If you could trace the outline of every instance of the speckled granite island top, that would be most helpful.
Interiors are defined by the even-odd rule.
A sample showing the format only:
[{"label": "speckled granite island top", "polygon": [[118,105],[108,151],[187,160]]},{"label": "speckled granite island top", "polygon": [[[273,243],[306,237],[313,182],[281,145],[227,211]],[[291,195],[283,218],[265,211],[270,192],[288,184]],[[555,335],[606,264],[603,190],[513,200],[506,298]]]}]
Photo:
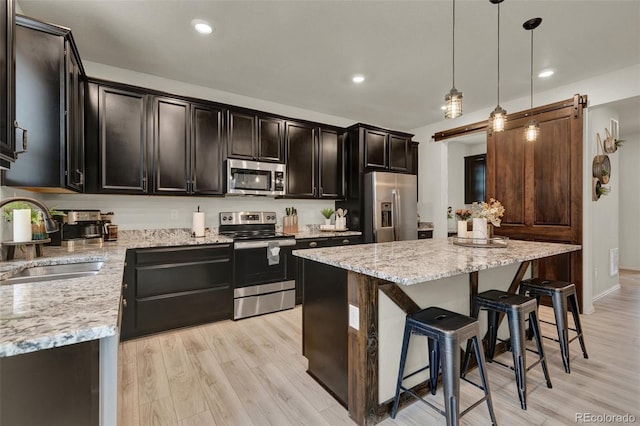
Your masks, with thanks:
[{"label": "speckled granite island top", "polygon": [[187,230],[150,230],[146,231],[120,231],[120,241],[104,243],[103,247],[89,246],[69,252],[62,248],[45,246],[44,256],[30,260],[0,261],[0,279],[4,279],[23,269],[34,266],[100,261],[105,262],[96,276],[7,285],[0,282],[0,357],[9,356],[112,336],[118,332],[122,280],[126,250],[130,248],[226,243],[231,243],[231,239],[215,234],[209,234],[201,238],[192,238]]},{"label": "speckled granite island top", "polygon": [[582,246],[576,245],[509,240],[507,248],[473,248],[453,245],[450,239],[426,239],[419,240],[300,250],[294,250],[292,254],[307,259],[382,279],[403,285],[412,285],[448,277],[560,254],[580,250]]}]

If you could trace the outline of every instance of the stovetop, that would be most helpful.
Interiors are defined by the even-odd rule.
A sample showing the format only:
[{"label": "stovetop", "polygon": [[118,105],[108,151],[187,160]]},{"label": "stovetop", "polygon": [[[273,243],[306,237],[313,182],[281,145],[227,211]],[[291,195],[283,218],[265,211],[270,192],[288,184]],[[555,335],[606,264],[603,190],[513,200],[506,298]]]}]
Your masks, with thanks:
[{"label": "stovetop", "polygon": [[235,240],[257,240],[268,239],[281,238],[292,237],[291,235],[280,232],[273,230],[222,230],[222,228],[219,232],[220,234]]}]

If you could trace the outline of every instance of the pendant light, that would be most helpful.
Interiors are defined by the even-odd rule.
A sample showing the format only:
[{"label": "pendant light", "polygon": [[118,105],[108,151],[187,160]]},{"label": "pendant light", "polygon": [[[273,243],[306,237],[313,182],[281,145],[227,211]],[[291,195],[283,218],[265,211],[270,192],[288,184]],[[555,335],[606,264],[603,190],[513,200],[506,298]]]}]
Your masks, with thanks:
[{"label": "pendant light", "polygon": [[528,142],[533,142],[537,140],[540,128],[538,122],[533,117],[533,59],[534,51],[533,30],[539,26],[542,21],[540,17],[528,20],[523,24],[523,28],[528,31],[531,31],[530,75],[530,119],[527,124],[524,131],[525,140]]},{"label": "pendant light", "polygon": [[493,132],[499,132],[504,131],[506,124],[507,116],[506,118],[507,112],[500,105],[500,4],[504,0],[488,0],[493,4],[498,4],[498,22],[497,29],[498,27],[497,60],[497,99],[498,103],[496,107],[489,117],[489,126]]},{"label": "pendant light", "polygon": [[455,0],[453,0],[452,27],[452,42],[453,46],[452,51],[452,79],[453,81],[452,88],[449,93],[445,97],[445,119],[456,118],[462,115],[463,98],[463,94],[455,88]]}]

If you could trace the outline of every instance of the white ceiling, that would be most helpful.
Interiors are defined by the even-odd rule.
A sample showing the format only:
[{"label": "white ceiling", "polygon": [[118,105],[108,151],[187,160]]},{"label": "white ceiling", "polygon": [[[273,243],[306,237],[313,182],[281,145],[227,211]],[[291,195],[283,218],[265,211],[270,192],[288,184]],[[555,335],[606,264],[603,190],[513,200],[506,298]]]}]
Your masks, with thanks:
[{"label": "white ceiling", "polygon": [[[216,89],[400,130],[409,130],[442,120],[443,97],[451,87],[451,0],[400,1],[270,1],[144,0],[140,1],[78,0],[17,0],[25,15],[71,28],[83,59]],[[521,27],[528,18],[543,17],[543,22],[535,32],[535,72],[550,67],[557,71],[551,79],[535,79],[535,91],[542,91],[625,67],[640,63],[640,1],[506,0],[501,4],[501,100],[514,99],[529,95],[530,34]],[[465,111],[492,110],[496,103],[497,7],[486,0],[458,0],[456,16],[456,87],[464,93]],[[213,22],[217,30],[210,36],[198,35],[189,25],[195,17]],[[367,82],[356,86],[349,80],[354,73],[366,74]]]}]

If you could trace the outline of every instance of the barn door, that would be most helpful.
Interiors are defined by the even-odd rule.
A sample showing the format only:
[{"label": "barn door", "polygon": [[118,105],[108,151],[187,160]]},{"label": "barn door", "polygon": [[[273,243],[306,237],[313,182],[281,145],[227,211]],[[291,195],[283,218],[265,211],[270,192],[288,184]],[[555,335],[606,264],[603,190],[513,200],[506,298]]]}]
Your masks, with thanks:
[{"label": "barn door", "polygon": [[[496,234],[518,239],[578,244],[582,244],[582,184],[583,180],[582,155],[583,144],[582,139],[584,97],[576,96],[572,99],[537,109],[536,119],[540,124],[540,132],[536,142],[525,142],[524,137],[524,127],[529,118],[519,114],[510,115],[507,129],[503,132],[487,134],[486,185],[486,197],[499,199],[506,208],[501,227],[496,229]],[[534,276],[573,282],[576,286],[578,300],[582,302],[582,252],[573,253],[540,260],[535,263]]]}]

